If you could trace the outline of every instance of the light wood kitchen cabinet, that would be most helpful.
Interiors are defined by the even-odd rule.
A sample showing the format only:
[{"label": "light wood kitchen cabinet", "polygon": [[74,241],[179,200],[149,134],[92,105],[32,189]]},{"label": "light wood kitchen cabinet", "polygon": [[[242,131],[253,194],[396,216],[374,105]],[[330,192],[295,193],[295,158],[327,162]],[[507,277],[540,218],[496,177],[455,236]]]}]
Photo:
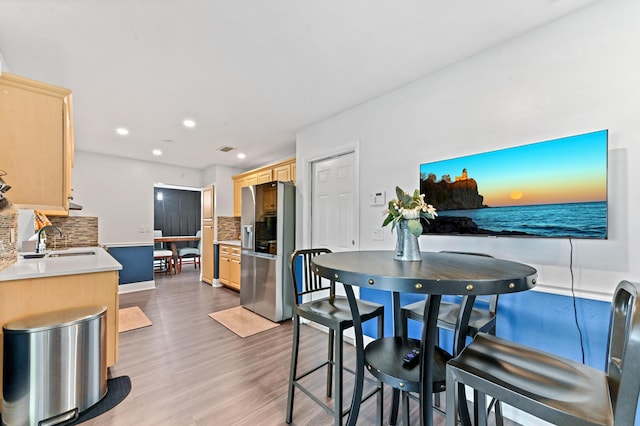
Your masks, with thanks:
[{"label": "light wood kitchen cabinet", "polygon": [[48,214],[68,215],[69,200],[71,196],[71,170],[73,163],[73,136],[71,91],[66,89],[2,72],[0,76],[0,151],[3,155],[0,159],[0,168],[8,174],[3,179],[13,188],[7,194],[8,199],[18,208],[43,210]]},{"label": "light wood kitchen cabinet", "polygon": [[207,186],[202,191],[202,221],[201,244],[201,261],[202,281],[213,285],[214,275],[214,215],[215,211],[214,198],[215,193],[214,186]]},{"label": "light wood kitchen cabinet", "polygon": [[226,244],[219,244],[219,280],[221,284],[238,291],[240,290],[241,282],[240,278],[241,274],[241,251],[240,247]]},{"label": "light wood kitchen cabinet", "polygon": [[258,184],[258,177],[257,173],[252,173],[252,174],[245,176],[243,186],[246,187],[256,185]]},{"label": "light wood kitchen cabinet", "polygon": [[242,209],[241,205],[242,195],[242,188],[245,187],[256,185],[264,182],[259,182],[258,174],[255,172],[251,172],[253,173],[238,175],[233,177],[234,185],[234,216],[238,217],[241,216]]},{"label": "light wood kitchen cabinet", "polygon": [[233,214],[236,218],[241,216],[241,199],[242,189],[244,186],[244,178],[239,178],[233,177],[234,191],[234,203]]},{"label": "light wood kitchen cabinet", "polygon": [[229,272],[230,252],[227,245],[220,245],[219,249],[218,278],[221,284],[225,285],[229,285],[229,276],[230,278]]},{"label": "light wood kitchen cabinet", "polygon": [[[4,281],[0,281],[0,324],[5,324],[18,319],[43,313],[86,306],[106,306],[106,346],[107,366],[112,366],[116,363],[118,355],[118,319],[119,315],[118,272],[114,271],[101,272]],[[0,327],[0,394],[2,390],[3,342],[2,330]]]},{"label": "light wood kitchen cabinet", "polygon": [[275,181],[290,182],[295,182],[295,159],[289,161],[281,163],[281,164],[273,168],[273,176]]},{"label": "light wood kitchen cabinet", "polygon": [[229,269],[229,287],[240,291],[240,287],[241,285],[240,281],[241,273],[241,258],[239,254],[237,256],[233,256],[230,258]]},{"label": "light wood kitchen cabinet", "polygon": [[203,220],[214,220],[214,186],[207,186],[202,191],[202,216]]},{"label": "light wood kitchen cabinet", "polygon": [[257,183],[260,184],[270,182],[273,180],[272,177],[272,172],[271,168],[266,170],[262,170],[257,173]]},{"label": "light wood kitchen cabinet", "polygon": [[277,186],[272,188],[268,188],[263,191],[263,212],[272,212],[276,210],[277,202]]},{"label": "light wood kitchen cabinet", "polygon": [[201,249],[201,257],[202,281],[213,285],[214,275],[214,249],[213,245],[214,237],[214,233],[213,222],[208,222],[203,222],[203,227],[201,235],[202,240]]},{"label": "light wood kitchen cabinet", "polygon": [[275,181],[281,181],[285,182],[290,181],[295,182],[295,157],[288,160],[243,173],[239,175],[233,176],[234,190],[234,216],[239,217],[242,212],[242,188],[248,186]]}]

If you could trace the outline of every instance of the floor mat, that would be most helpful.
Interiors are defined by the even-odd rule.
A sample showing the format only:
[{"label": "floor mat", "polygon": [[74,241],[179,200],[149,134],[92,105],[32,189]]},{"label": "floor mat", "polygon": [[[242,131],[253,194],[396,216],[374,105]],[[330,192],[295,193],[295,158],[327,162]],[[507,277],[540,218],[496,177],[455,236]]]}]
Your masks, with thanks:
[{"label": "floor mat", "polygon": [[145,327],[153,325],[152,323],[146,316],[139,307],[135,306],[133,307],[119,309],[119,322],[118,329],[119,333]]},{"label": "floor mat", "polygon": [[258,315],[242,307],[237,307],[216,312],[209,314],[209,316],[234,333],[243,338],[271,329],[280,325]]}]

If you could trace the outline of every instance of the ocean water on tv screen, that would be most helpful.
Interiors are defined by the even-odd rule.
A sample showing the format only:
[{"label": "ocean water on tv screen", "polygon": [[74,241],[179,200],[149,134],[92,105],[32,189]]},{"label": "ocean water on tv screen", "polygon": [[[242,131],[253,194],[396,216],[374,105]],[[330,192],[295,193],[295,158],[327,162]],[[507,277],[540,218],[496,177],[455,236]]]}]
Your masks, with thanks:
[{"label": "ocean water on tv screen", "polygon": [[469,210],[439,211],[439,216],[462,216],[470,218],[482,229],[497,233],[502,231],[521,232],[533,237],[576,238],[607,239],[607,202],[591,202],[577,203],[495,207]]}]

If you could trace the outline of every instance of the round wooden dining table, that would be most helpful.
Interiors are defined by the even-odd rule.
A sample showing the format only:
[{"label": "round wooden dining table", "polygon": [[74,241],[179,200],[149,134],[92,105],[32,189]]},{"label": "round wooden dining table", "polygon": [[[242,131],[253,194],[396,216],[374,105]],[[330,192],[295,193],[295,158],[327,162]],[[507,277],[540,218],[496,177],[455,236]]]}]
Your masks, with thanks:
[{"label": "round wooden dining table", "polygon": [[[356,352],[356,378],[347,425],[356,425],[362,397],[364,376],[364,342],[361,323],[352,286],[388,291],[392,293],[393,301],[394,334],[399,335],[400,313],[399,293],[423,293],[429,302],[425,304],[424,324],[422,336],[421,377],[421,395],[431,395],[433,371],[429,360],[433,360],[437,334],[437,316],[442,295],[455,295],[470,296],[512,293],[528,290],[536,286],[537,270],[524,264],[497,258],[446,252],[421,252],[422,261],[399,261],[394,259],[395,251],[352,251],[324,254],[313,259],[315,273],[325,278],[342,283],[353,314]],[[420,398],[421,419],[424,425],[433,425],[433,409],[430,398]]]}]

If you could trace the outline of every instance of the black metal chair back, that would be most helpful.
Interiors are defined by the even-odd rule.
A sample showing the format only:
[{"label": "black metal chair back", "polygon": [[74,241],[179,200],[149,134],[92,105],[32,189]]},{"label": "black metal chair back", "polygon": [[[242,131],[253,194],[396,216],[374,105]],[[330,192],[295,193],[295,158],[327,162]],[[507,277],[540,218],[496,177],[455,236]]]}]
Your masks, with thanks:
[{"label": "black metal chair back", "polygon": [[[312,260],[317,256],[323,254],[332,253],[331,249],[323,248],[308,249],[298,250],[292,253],[290,257],[290,265],[292,273],[292,280],[293,284],[292,289],[296,304],[302,303],[302,296],[316,292],[329,290],[329,297],[335,297],[335,281],[331,281],[324,279],[315,273],[312,269]],[[301,261],[301,264],[296,263]]]}]

